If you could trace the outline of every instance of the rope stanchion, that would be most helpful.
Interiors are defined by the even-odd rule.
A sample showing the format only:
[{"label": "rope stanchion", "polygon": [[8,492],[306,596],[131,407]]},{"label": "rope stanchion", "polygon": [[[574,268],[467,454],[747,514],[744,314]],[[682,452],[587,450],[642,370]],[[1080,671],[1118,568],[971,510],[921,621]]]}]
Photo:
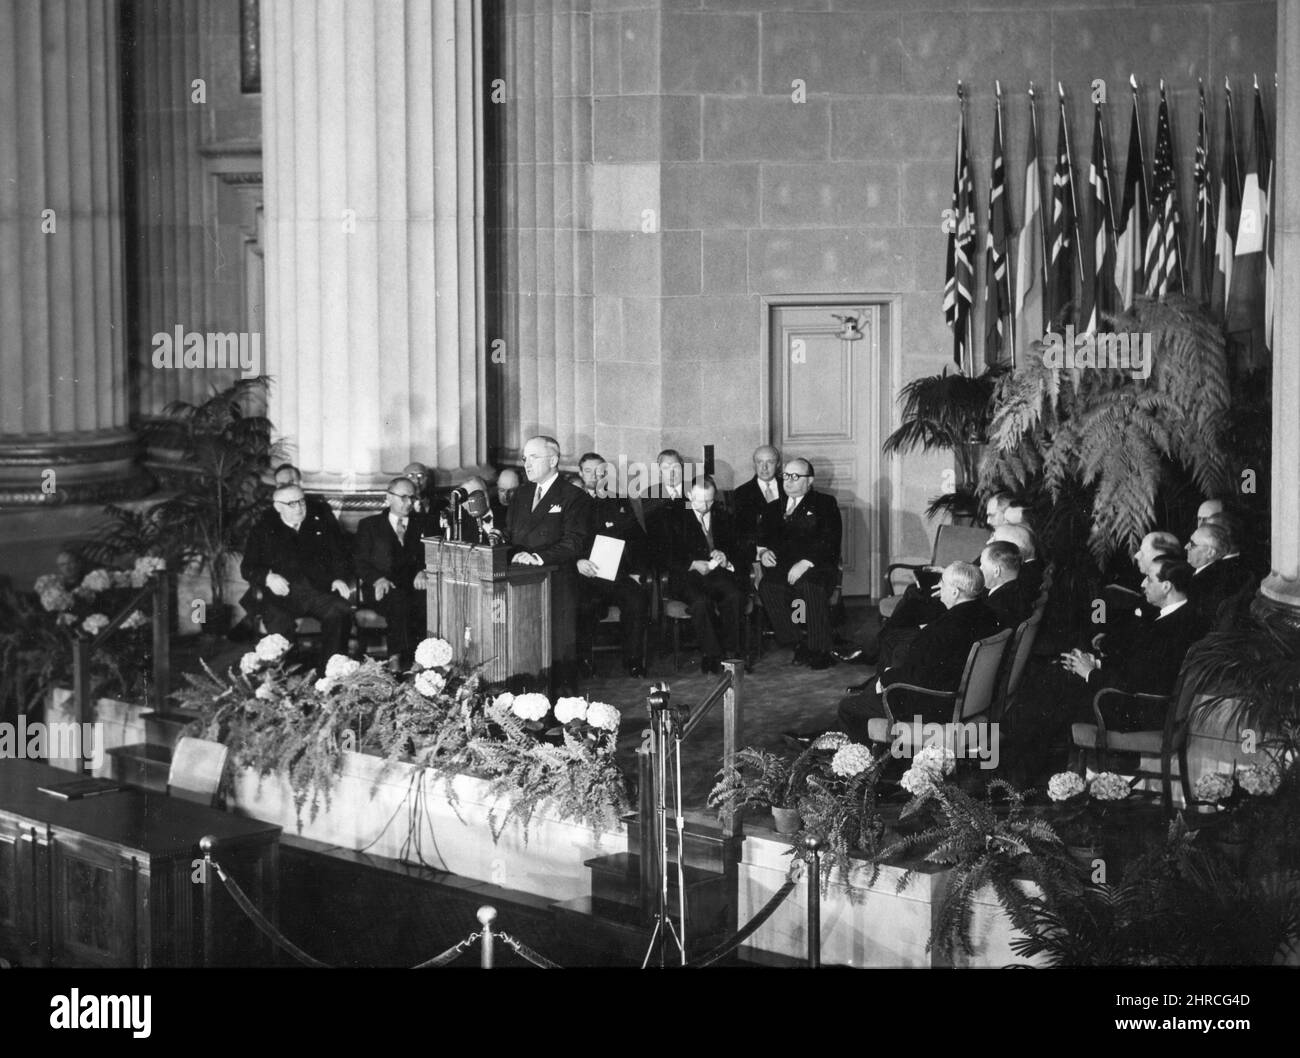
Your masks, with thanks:
[{"label": "rope stanchion", "polygon": [[549,969],[562,969],[562,966],[541,955],[526,945],[501,930],[496,935],[519,955],[527,961],[540,968]]},{"label": "rope stanchion", "polygon": [[689,964],[694,968],[703,968],[719,961],[737,948],[770,918],[777,908],[793,891],[796,883],[792,880],[788,880],[752,919],[731,938],[704,956],[699,961]]},{"label": "rope stanchion", "polygon": [[416,970],[439,968],[448,964],[464,952],[483,935],[479,931],[470,934],[463,940],[439,955],[411,968]]}]

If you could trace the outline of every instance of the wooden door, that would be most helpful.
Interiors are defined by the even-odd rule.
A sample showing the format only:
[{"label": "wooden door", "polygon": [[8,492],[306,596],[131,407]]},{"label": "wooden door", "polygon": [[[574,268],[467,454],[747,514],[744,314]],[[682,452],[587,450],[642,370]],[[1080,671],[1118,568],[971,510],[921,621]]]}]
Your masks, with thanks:
[{"label": "wooden door", "polygon": [[[893,348],[888,335],[889,303],[811,299],[768,302],[768,329],[771,435],[786,463],[799,456],[813,461],[816,488],[837,498],[843,521],[842,562],[844,595],[878,595],[887,551],[881,498],[884,490],[879,452],[886,430]],[[844,324],[835,315],[857,317],[859,337],[847,337]]]}]

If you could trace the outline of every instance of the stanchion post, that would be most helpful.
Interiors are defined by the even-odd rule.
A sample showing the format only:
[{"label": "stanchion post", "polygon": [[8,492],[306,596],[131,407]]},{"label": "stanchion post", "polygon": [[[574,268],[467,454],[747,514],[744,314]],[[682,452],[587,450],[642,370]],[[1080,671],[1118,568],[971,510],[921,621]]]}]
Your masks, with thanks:
[{"label": "stanchion post", "polygon": [[481,969],[491,969],[494,965],[494,936],[492,930],[492,924],[497,915],[496,909],[489,905],[485,905],[477,911],[477,917],[482,927],[481,936]]},{"label": "stanchion post", "polygon": [[808,966],[812,968],[820,968],[820,850],[822,843],[821,838],[814,834],[805,838],[804,845],[809,854],[807,861],[808,869],[807,926]]},{"label": "stanchion post", "polygon": [[198,843],[204,858],[204,862],[201,904],[202,918],[202,967],[209,968],[213,966],[214,958],[214,897],[213,890],[217,880],[212,860],[219,840],[211,835],[206,835]]}]

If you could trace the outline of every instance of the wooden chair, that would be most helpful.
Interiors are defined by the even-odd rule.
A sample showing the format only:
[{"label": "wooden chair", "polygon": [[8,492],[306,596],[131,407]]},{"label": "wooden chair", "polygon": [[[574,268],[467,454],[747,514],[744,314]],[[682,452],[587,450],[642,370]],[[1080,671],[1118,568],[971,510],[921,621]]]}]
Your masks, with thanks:
[{"label": "wooden chair", "polygon": [[168,795],[210,806],[214,806],[229,749],[223,744],[187,736],[180,738],[173,750],[167,785]]},{"label": "wooden chair", "polygon": [[[1081,776],[1085,774],[1088,755],[1094,755],[1097,771],[1110,770],[1110,752],[1129,753],[1160,758],[1159,772],[1137,769],[1133,773],[1137,778],[1159,778],[1166,815],[1173,816],[1172,775],[1173,757],[1178,757],[1180,782],[1185,804],[1192,800],[1187,759],[1188,703],[1184,701],[1183,678],[1181,673],[1172,695],[1156,695],[1123,691],[1117,688],[1104,688],[1095,695],[1092,704],[1095,723],[1078,722],[1071,725],[1072,766]],[[1108,731],[1100,705],[1107,698],[1163,704],[1166,709],[1162,728],[1126,732]]]},{"label": "wooden chair", "polygon": [[1041,601],[1032,614],[1015,629],[1002,671],[997,693],[991,711],[993,720],[1000,723],[1005,722],[1018,705],[1018,693],[1041,626],[1045,611]]},{"label": "wooden chair", "polygon": [[891,696],[910,691],[953,703],[951,722],[962,737],[961,746],[952,747],[959,756],[964,755],[970,730],[966,725],[979,725],[990,721],[1001,663],[1012,634],[1012,629],[1004,629],[995,635],[975,642],[971,646],[957,691],[943,691],[907,683],[896,683],[885,688],[882,699],[888,717],[871,719],[868,724],[868,735],[872,742],[892,745],[897,744],[909,757],[922,747],[912,743],[913,736],[921,733],[914,730],[907,717],[895,731],[896,718],[891,707]]},{"label": "wooden chair", "polygon": [[[979,553],[989,538],[989,532],[986,528],[944,524],[939,526],[934,542],[931,560],[927,563],[911,563],[897,562],[889,564],[886,574],[886,584],[889,594],[878,604],[882,620],[892,614],[907,587],[913,582],[915,573],[929,566],[943,568],[955,561],[968,561]],[[897,576],[901,571],[905,571],[913,576]]]}]

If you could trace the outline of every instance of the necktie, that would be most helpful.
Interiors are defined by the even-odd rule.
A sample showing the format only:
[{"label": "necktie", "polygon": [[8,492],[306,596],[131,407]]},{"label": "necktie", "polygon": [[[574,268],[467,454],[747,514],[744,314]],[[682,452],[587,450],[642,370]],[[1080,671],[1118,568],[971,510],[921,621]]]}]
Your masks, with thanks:
[{"label": "necktie", "polygon": [[404,540],[407,527],[407,519],[403,518],[399,518],[397,522],[396,531],[399,541],[399,545],[404,545]]},{"label": "necktie", "polygon": [[711,553],[715,549],[709,521],[709,516],[706,514],[701,514],[699,517],[700,524],[705,536],[708,547]]},{"label": "necktie", "polygon": [[769,503],[774,502],[777,498],[774,482],[765,482],[763,486],[765,501]]},{"label": "necktie", "polygon": [[532,504],[532,510],[535,511],[540,503],[542,496],[540,488],[536,488],[535,491],[534,498]]},{"label": "necktie", "polygon": [[791,497],[787,502],[787,506],[785,514],[787,518],[793,514],[797,507],[797,500]]}]

